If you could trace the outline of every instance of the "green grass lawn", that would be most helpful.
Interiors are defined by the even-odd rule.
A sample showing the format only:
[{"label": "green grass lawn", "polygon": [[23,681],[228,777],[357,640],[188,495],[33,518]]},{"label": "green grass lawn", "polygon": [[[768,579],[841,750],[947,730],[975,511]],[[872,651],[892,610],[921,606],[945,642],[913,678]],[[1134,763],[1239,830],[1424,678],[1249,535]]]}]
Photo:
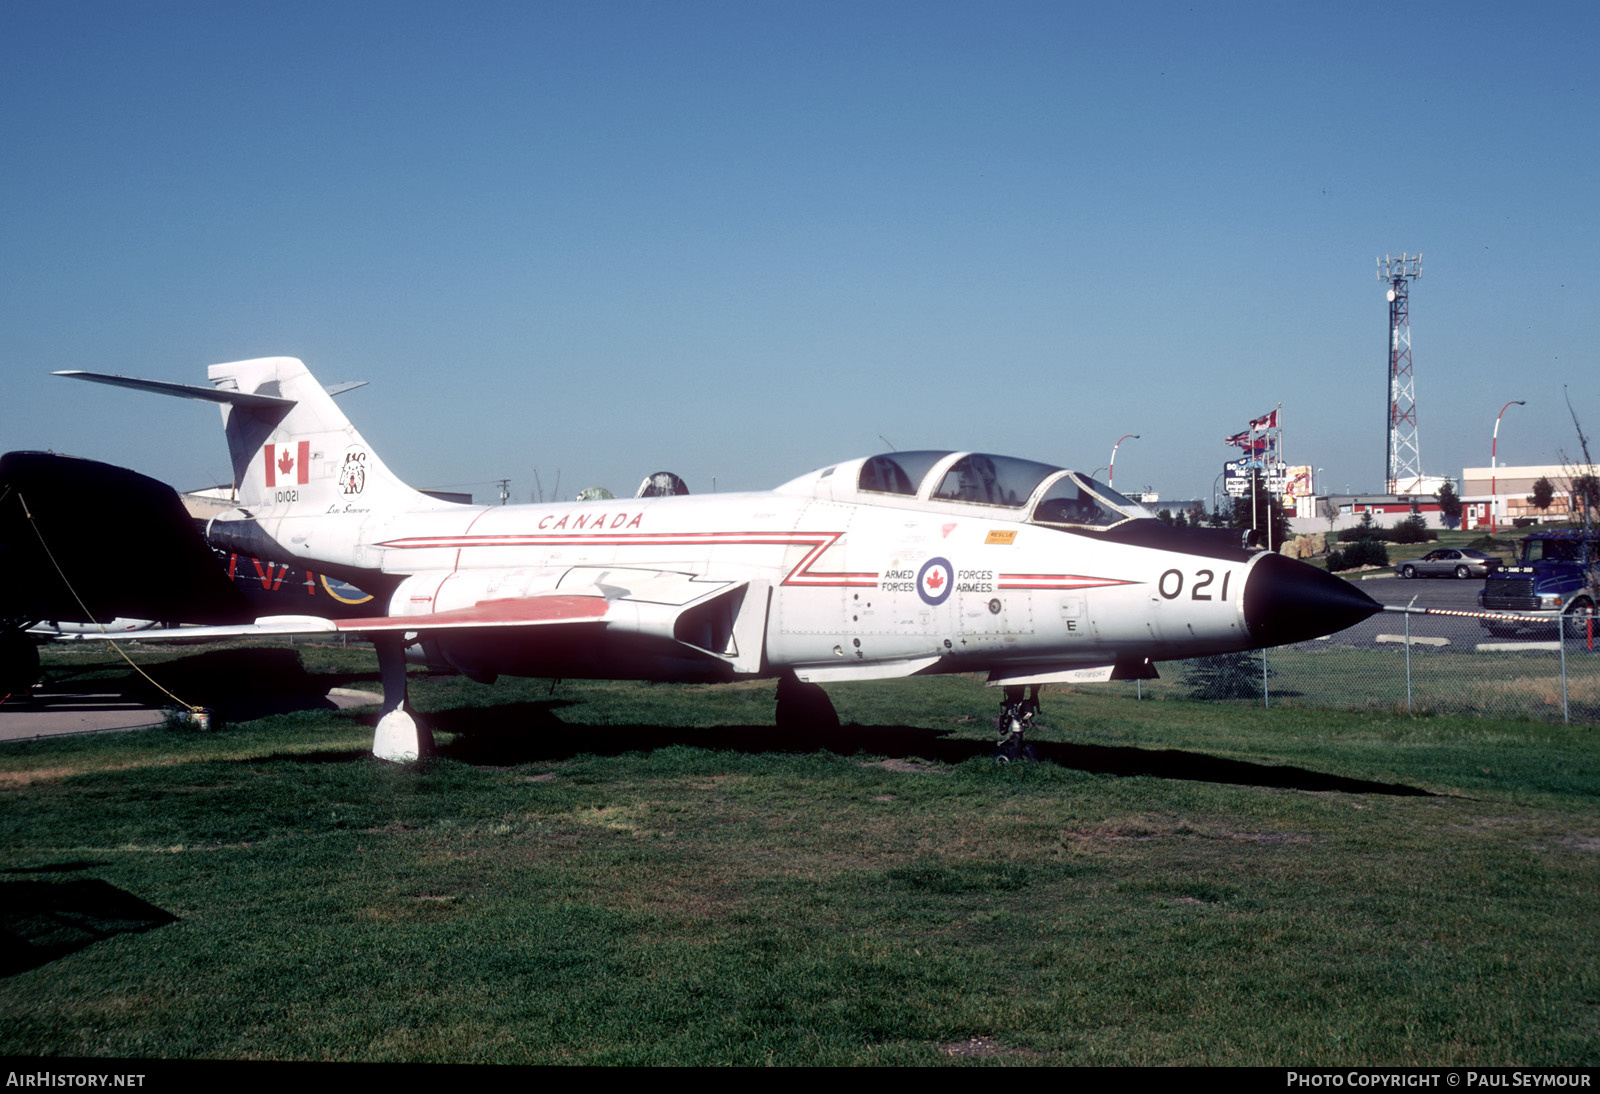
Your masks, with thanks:
[{"label": "green grass lawn", "polygon": [[[0,1053],[27,1055],[614,1064],[1600,1064],[1600,730],[1513,720],[1336,713],[1048,693],[1037,763],[1000,765],[989,757],[997,693],[963,677],[832,687],[843,730],[783,735],[771,727],[772,684],[701,687],[414,678],[413,698],[440,731],[441,757],[406,769],[367,759],[372,714],[307,711],[252,716],[278,692],[376,684],[369,653],[302,647],[305,671],[271,650],[272,688],[247,687],[254,654],[233,652],[228,692],[246,696],[221,732],[162,729],[0,747],[6,971],[0,982]],[[125,674],[99,654],[53,654],[56,674],[118,683]],[[145,654],[158,678],[218,691],[188,665],[210,653]]]}]

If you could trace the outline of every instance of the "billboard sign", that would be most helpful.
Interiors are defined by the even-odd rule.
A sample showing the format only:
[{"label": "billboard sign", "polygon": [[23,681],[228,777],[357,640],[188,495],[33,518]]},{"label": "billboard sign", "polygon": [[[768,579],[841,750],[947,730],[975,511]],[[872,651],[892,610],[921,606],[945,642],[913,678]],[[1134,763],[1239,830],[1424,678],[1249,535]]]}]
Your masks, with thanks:
[{"label": "billboard sign", "polygon": [[1224,490],[1230,498],[1248,497],[1250,493],[1252,467],[1260,467],[1262,471],[1262,485],[1272,495],[1283,495],[1287,484],[1289,468],[1281,462],[1271,463],[1241,459],[1224,463]]}]

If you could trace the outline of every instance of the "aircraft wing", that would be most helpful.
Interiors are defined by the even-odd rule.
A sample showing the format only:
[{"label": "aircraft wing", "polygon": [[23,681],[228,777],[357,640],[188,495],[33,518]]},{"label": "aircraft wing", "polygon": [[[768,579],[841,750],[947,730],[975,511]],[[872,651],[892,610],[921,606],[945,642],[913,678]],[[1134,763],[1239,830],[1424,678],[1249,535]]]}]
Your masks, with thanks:
[{"label": "aircraft wing", "polygon": [[604,596],[557,594],[524,598],[486,601],[464,608],[415,615],[330,618],[307,615],[278,615],[261,617],[249,624],[172,628],[139,632],[140,641],[234,637],[366,633],[422,632],[438,630],[533,626],[566,623],[604,621],[609,606]]},{"label": "aircraft wing", "polygon": [[[550,628],[568,628],[574,644],[581,644],[602,629],[671,645],[726,662],[736,671],[754,672],[761,664],[769,588],[766,582],[714,580],[688,573],[618,568],[574,567],[553,589],[509,597],[479,596],[466,605],[428,612],[341,618],[301,615],[262,616],[252,623],[142,631],[139,641],[332,634],[410,634],[447,640],[455,634],[468,641],[474,632],[497,631],[514,643],[516,632],[537,629],[544,643],[556,638]],[[397,599],[404,602],[404,586]]]}]

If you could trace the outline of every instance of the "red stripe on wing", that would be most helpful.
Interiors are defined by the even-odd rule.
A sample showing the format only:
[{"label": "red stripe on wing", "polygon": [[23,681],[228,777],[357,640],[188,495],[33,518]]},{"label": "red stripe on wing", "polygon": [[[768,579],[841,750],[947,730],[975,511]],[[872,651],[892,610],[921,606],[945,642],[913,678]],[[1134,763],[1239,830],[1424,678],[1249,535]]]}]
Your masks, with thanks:
[{"label": "red stripe on wing", "polygon": [[599,620],[607,614],[607,602],[603,597],[583,595],[552,595],[545,596],[484,601],[468,607],[425,614],[345,619],[335,621],[337,629],[343,631],[405,631],[450,628],[532,625]]}]

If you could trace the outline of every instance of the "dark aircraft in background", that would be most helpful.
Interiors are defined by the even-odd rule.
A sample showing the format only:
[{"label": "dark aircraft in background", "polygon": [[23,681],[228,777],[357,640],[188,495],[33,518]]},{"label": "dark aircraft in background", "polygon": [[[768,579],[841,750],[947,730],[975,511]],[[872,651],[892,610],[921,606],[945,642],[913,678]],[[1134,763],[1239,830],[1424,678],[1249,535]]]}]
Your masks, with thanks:
[{"label": "dark aircraft in background", "polygon": [[102,627],[134,639],[155,623],[235,624],[274,614],[316,614],[331,618],[370,614],[372,596],[342,581],[287,564],[212,549],[172,487],[136,472],[96,461],[48,453],[14,452],[0,456],[0,696],[26,692],[38,679],[37,634],[99,635]]}]

